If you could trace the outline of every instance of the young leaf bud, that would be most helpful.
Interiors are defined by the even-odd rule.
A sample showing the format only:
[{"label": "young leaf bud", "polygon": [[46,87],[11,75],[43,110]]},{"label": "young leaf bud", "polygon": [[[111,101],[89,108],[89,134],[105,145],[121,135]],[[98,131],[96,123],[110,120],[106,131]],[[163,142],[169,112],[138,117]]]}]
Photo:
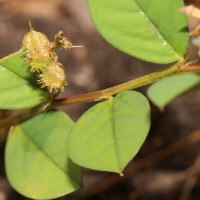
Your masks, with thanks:
[{"label": "young leaf bud", "polygon": [[69,49],[73,47],[71,42],[65,37],[64,38],[63,33],[64,32],[60,31],[55,35],[55,40],[54,42],[55,46],[60,48],[63,49]]},{"label": "young leaf bud", "polygon": [[39,73],[39,78],[41,78],[37,81],[41,84],[41,87],[47,87],[50,92],[52,92],[54,90],[59,90],[63,91],[66,84],[65,75],[64,68],[63,70],[62,64],[61,64],[56,61],[52,61],[47,67],[46,65],[45,71],[44,69],[40,75]]},{"label": "young leaf bud", "polygon": [[183,13],[185,13],[190,16],[200,19],[200,9],[197,7],[193,5],[187,5],[189,6],[185,6],[181,8],[180,9],[179,11]]}]

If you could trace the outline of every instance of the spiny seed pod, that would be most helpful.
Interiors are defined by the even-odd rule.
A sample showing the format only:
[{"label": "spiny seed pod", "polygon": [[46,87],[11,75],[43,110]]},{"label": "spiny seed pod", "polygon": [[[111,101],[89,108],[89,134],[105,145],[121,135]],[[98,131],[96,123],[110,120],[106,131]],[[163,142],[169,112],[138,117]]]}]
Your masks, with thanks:
[{"label": "spiny seed pod", "polygon": [[57,56],[55,52],[55,47],[57,47],[56,43],[59,43],[60,47],[64,48],[65,47],[71,48],[71,43],[67,41],[67,39],[63,37],[61,33],[59,34],[58,34],[57,38],[54,43],[55,44],[50,43],[47,37],[42,33],[35,31],[31,25],[30,23],[30,32],[25,35],[23,42],[23,49],[25,50],[26,54],[25,61],[26,59],[27,64],[29,64],[31,68],[31,71],[36,72],[39,78],[38,82],[41,86],[42,87],[47,87],[50,92],[59,90],[63,91],[66,84],[65,75],[64,68],[63,70],[62,64],[58,63],[57,58]]},{"label": "spiny seed pod", "polygon": [[43,48],[48,45],[50,44],[50,43],[46,35],[42,33],[35,31],[30,22],[29,21],[30,30],[25,36],[23,40],[23,48],[29,51],[33,51],[37,49]]},{"label": "spiny seed pod", "polygon": [[39,73],[39,78],[41,78],[37,81],[41,84],[41,87],[47,87],[50,92],[52,92],[54,90],[59,90],[63,91],[66,84],[65,73],[62,64],[61,64],[56,61],[52,61],[47,67],[46,65],[45,71],[44,69],[40,75]]},{"label": "spiny seed pod", "polygon": [[26,58],[27,63],[31,66],[31,70],[34,71],[40,72],[41,71],[53,60],[57,60],[57,56],[55,52],[52,50],[52,46],[50,45],[40,48],[34,51],[29,51],[31,52],[27,53]]},{"label": "spiny seed pod", "polygon": [[37,71],[37,72],[41,71],[49,64],[51,60],[57,59],[57,57],[53,49],[53,47],[49,40],[48,39],[43,33],[38,32],[34,30],[31,24],[29,24],[30,26],[30,32],[28,32],[25,36],[23,40],[23,49],[25,49],[26,53],[26,62],[31,66],[31,70],[33,71]]}]

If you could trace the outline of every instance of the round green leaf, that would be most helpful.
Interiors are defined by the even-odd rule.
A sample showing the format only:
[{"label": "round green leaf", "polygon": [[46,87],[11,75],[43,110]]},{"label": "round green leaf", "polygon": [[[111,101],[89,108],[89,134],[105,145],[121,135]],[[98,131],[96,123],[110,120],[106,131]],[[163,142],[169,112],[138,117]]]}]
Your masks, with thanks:
[{"label": "round green leaf", "polygon": [[73,123],[69,117],[65,113],[58,111],[49,111],[49,112],[41,114],[24,122],[19,125],[12,128],[7,141],[5,154],[6,170],[7,176],[12,186],[20,193],[30,198],[37,199],[53,199],[76,190],[81,186],[81,173],[80,168],[71,161],[67,156],[66,148],[67,136],[73,125]]},{"label": "round green leaf", "polygon": [[32,107],[41,103],[44,101],[48,94],[38,88],[33,87],[29,85],[27,81],[17,76],[5,68],[1,66],[0,67],[0,109],[19,109]]},{"label": "round green leaf", "polygon": [[26,64],[25,59],[25,53],[23,49],[19,50],[19,51],[9,55],[1,59],[0,60],[0,65],[5,68],[9,71],[11,72],[22,79],[27,81],[34,85],[36,85],[38,86],[36,78],[37,78],[33,72],[31,72],[30,67]]},{"label": "round green leaf", "polygon": [[108,171],[122,173],[122,171],[127,164],[136,154],[146,138],[150,125],[150,108],[147,99],[142,94],[132,91],[127,92],[122,92],[115,97],[103,102],[99,103],[88,110],[77,122],[70,133],[67,144],[68,152],[69,157],[76,163],[81,166],[97,170]]},{"label": "round green leaf", "polygon": [[0,60],[0,83],[1,81],[0,88],[0,109],[20,109],[29,108],[40,104],[45,101],[48,97],[49,93],[44,90],[41,89],[37,86],[36,85],[37,79],[30,69],[25,63],[24,58],[24,54],[23,50],[18,52],[10,55]]},{"label": "round green leaf", "polygon": [[160,0],[119,0],[115,1],[111,0],[88,0],[91,15],[96,26],[105,39],[114,46],[126,53],[144,60],[160,64],[173,62],[182,58],[188,47],[188,37],[184,30],[187,26],[187,19],[185,15],[178,12],[178,9],[184,5],[183,0],[165,0],[161,2]]},{"label": "round green leaf", "polygon": [[186,73],[182,74],[179,74],[168,77],[157,82],[150,86],[150,87],[148,90],[148,96],[154,104],[162,110],[164,109],[164,107],[174,99],[192,88],[199,84],[200,84],[200,74],[198,73]]}]

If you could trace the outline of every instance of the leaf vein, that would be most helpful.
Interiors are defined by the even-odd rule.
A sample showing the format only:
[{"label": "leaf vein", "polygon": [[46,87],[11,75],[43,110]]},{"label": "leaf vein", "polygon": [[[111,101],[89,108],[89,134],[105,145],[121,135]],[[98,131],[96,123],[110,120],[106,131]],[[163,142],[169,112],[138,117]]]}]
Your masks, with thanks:
[{"label": "leaf vein", "polygon": [[162,39],[163,43],[164,44],[165,44],[167,48],[168,48],[170,53],[176,55],[177,59],[181,57],[180,56],[173,47],[168,41],[162,33],[161,35],[161,33],[156,27],[156,26],[153,21],[145,12],[137,2],[137,0],[131,0],[134,1],[136,5],[137,5],[141,12],[140,12],[142,16],[146,19],[147,22],[150,22],[147,24],[151,25],[152,29],[154,29],[154,30],[157,34],[161,41]]},{"label": "leaf vein", "polygon": [[52,159],[51,158],[40,146],[41,145],[38,145],[36,141],[26,133],[26,131],[21,127],[20,127],[22,130],[25,136],[31,141],[34,146],[36,146],[36,147],[47,159],[51,161],[51,163],[57,167],[64,175],[69,177],[69,178],[73,180],[73,182],[77,184],[78,186],[78,184],[75,179],[64,171],[56,162]]},{"label": "leaf vein", "polygon": [[117,142],[116,129],[115,125],[116,121],[115,123],[114,110],[114,99],[113,97],[109,99],[110,103],[110,114],[112,126],[113,137],[114,141],[115,150],[118,164],[120,172],[122,172],[122,169],[120,159],[119,150]]}]

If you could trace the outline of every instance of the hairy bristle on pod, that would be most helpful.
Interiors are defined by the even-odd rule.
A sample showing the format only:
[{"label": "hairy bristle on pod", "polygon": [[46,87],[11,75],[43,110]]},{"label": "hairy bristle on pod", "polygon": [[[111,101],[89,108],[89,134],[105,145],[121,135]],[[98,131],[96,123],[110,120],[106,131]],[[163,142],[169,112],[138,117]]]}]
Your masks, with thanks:
[{"label": "hairy bristle on pod", "polygon": [[29,50],[33,50],[44,47],[49,44],[50,44],[50,43],[46,35],[40,32],[35,31],[32,26],[30,26],[30,30],[25,36],[23,40],[23,46],[21,46],[25,49]]},{"label": "hairy bristle on pod", "polygon": [[37,49],[34,51],[28,52],[27,54],[28,60],[27,58],[27,63],[31,66],[31,70],[39,72],[45,69],[48,64],[53,60],[57,60],[57,57],[56,53],[52,50],[52,46],[46,45],[48,46],[46,46],[42,48]]},{"label": "hairy bristle on pod", "polygon": [[51,62],[41,74],[39,74],[39,78],[41,78],[37,81],[41,84],[41,87],[47,87],[50,92],[59,90],[62,91],[64,90],[64,86],[66,85],[66,81],[65,74],[64,70],[61,64],[57,62]]},{"label": "hairy bristle on pod", "polygon": [[48,39],[47,36],[42,33],[38,32],[34,30],[31,24],[30,25],[30,30],[25,36],[23,40],[23,48],[26,52],[26,56],[25,59],[27,64],[31,66],[31,70],[34,71],[42,71],[49,63],[56,55],[54,51],[51,49],[53,48],[52,45]]},{"label": "hairy bristle on pod", "polygon": [[24,49],[25,53],[25,59],[26,63],[30,66],[31,71],[36,73],[39,78],[38,82],[42,88],[46,87],[50,92],[59,91],[63,91],[66,84],[65,72],[62,65],[58,61],[57,55],[55,51],[56,47],[58,47],[62,49],[71,48],[73,47],[71,43],[64,37],[62,32],[59,32],[55,37],[54,43],[52,43],[48,40],[47,36],[42,33],[35,31],[31,24],[32,23],[29,23],[30,27],[30,31],[26,34],[23,40],[23,43],[22,48]]}]

